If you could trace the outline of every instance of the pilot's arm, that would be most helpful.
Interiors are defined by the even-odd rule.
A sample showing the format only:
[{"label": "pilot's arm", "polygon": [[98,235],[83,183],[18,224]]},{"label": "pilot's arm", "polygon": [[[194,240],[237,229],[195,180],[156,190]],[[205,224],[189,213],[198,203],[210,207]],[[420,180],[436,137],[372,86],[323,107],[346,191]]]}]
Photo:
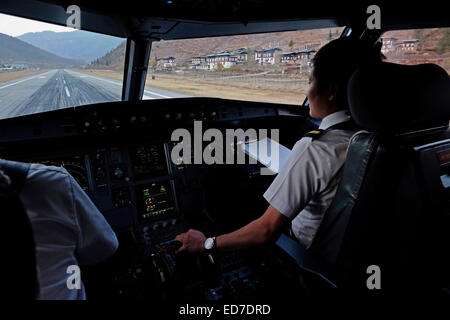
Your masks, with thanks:
[{"label": "pilot's arm", "polygon": [[114,232],[104,217],[73,177],[69,174],[70,185],[78,230],[78,241],[75,253],[80,264],[94,264],[103,261],[114,253],[118,247],[118,241]]},{"label": "pilot's arm", "polygon": [[[220,250],[232,250],[241,249],[262,244],[268,242],[281,232],[282,226],[289,220],[277,210],[271,205],[269,206],[263,215],[259,218],[253,221],[241,228],[233,232],[216,237],[216,248]],[[184,243],[176,252],[186,251],[196,253],[203,252],[206,238],[203,233],[197,230],[190,230],[187,232],[179,235],[174,239]]]},{"label": "pilot's arm", "polygon": [[[312,198],[324,186],[320,178],[328,169],[323,165],[318,165],[326,157],[317,146],[311,146],[311,141],[301,139],[294,147],[284,167],[276,177],[264,195],[264,198],[268,201],[270,205],[262,216],[243,227],[233,232],[216,237],[216,248],[220,250],[232,250],[245,248],[261,244],[268,242],[281,232],[283,225],[297,216]],[[201,252],[204,250],[204,246],[205,236],[200,231],[194,230],[190,230],[187,232],[179,235],[174,239],[183,243],[178,251]]]}]

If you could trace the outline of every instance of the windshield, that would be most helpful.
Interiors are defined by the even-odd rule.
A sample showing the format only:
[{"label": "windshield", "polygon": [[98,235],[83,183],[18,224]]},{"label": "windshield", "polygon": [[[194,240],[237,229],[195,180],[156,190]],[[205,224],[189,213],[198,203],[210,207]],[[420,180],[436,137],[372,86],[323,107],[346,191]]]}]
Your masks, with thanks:
[{"label": "windshield", "polygon": [[122,84],[122,74],[106,77],[91,71],[98,69],[97,63],[105,64],[112,70],[123,70],[123,65],[119,66],[109,63],[109,53],[114,52],[125,52],[124,39],[54,25],[8,15],[0,14],[0,118],[7,118],[58,109],[88,104],[121,100]]},{"label": "windshield", "polygon": [[[143,99],[161,99],[183,97],[210,97],[301,105],[305,98],[308,87],[308,79],[314,55],[320,47],[341,35],[343,27],[294,31],[153,42]],[[121,100],[126,49],[125,39],[63,27],[8,15],[0,14],[0,118],[9,118],[23,115],[88,104]]]},{"label": "windshield", "polygon": [[171,98],[184,96],[209,97],[300,105],[304,101],[308,87],[308,78],[312,65],[311,61],[318,49],[331,40],[340,37],[343,27],[330,28],[296,31],[242,35],[154,42],[152,48],[149,64],[149,70],[143,99]]}]

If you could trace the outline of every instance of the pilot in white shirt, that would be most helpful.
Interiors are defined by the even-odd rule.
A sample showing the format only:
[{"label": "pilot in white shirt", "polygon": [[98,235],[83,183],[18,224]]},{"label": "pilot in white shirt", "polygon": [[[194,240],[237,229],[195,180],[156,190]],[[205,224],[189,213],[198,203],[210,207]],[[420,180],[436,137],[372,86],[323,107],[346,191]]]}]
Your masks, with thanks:
[{"label": "pilot in white shirt", "polygon": [[[323,132],[318,138],[304,137],[295,144],[288,159],[280,172],[276,177],[271,185],[264,194],[264,198],[283,215],[292,221],[292,232],[299,241],[305,248],[309,248],[325,212],[330,205],[336,192],[338,184],[342,175],[342,170],[346,157],[347,149],[350,139],[355,132],[351,130],[343,130],[338,129]],[[326,130],[335,125],[348,122],[350,118],[347,111],[341,110],[326,116],[320,124],[319,129]]]},{"label": "pilot in white shirt", "polygon": [[[305,137],[296,143],[287,161],[263,196],[270,204],[262,216],[235,231],[207,239],[201,231],[191,230],[176,237],[183,245],[176,251],[199,252],[214,250],[236,250],[266,243],[274,239],[284,228],[287,223],[291,222],[293,234],[305,248],[309,248],[325,213],[331,203],[340,180],[350,138],[358,130],[347,130],[339,129],[339,124],[349,121],[349,117],[345,110],[348,109],[347,92],[347,83],[353,73],[362,65],[381,63],[381,53],[378,49],[359,39],[340,38],[330,42],[318,50],[313,59],[313,69],[310,75],[310,86],[307,93],[311,117],[323,120],[318,129],[325,130],[318,138]],[[333,126],[333,130],[326,130]]]},{"label": "pilot in white shirt", "polygon": [[68,267],[83,264],[94,264],[106,259],[114,253],[118,247],[118,241],[115,234],[103,216],[70,174],[62,167],[47,166],[40,164],[31,164],[20,197],[31,223],[36,247],[36,259],[40,291],[37,298],[44,300],[59,300],[86,299],[85,289],[82,283],[79,289],[66,283],[73,283],[70,278],[74,271]]}]

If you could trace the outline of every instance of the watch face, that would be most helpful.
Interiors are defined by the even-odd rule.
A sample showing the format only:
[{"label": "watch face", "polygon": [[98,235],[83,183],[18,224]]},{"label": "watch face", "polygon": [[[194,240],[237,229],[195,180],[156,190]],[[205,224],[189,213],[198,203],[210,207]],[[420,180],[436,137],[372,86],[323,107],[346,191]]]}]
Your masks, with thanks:
[{"label": "watch face", "polygon": [[204,246],[206,250],[208,250],[212,249],[214,244],[214,240],[211,238],[207,238],[205,241],[205,242]]}]

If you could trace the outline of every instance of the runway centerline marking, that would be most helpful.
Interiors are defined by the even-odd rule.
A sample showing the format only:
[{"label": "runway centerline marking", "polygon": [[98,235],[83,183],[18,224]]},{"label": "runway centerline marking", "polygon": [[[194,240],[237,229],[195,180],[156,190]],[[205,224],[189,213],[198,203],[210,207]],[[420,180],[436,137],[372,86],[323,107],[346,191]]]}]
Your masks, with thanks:
[{"label": "runway centerline marking", "polygon": [[70,93],[66,85],[65,87],[65,91],[67,96],[70,97]]}]

